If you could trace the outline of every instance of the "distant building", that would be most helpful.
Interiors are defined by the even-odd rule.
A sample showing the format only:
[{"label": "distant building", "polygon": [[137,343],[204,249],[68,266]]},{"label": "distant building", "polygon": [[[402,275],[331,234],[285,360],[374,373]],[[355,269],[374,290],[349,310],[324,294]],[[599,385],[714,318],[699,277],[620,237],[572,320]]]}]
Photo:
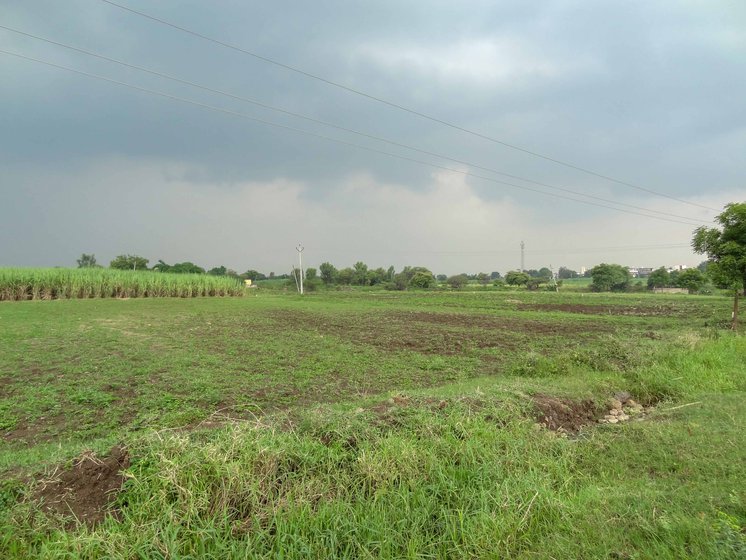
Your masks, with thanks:
[{"label": "distant building", "polygon": [[580,270],[579,274],[582,276],[584,276],[587,271],[586,267],[582,266],[581,268],[580,266]]},{"label": "distant building", "polygon": [[667,267],[667,271],[670,273],[676,271],[682,271],[688,268],[688,266],[687,265],[679,264],[680,265],[676,265],[669,267]]},{"label": "distant building", "polygon": [[646,277],[650,275],[653,271],[653,267],[628,267],[628,271],[633,278],[637,278]]}]

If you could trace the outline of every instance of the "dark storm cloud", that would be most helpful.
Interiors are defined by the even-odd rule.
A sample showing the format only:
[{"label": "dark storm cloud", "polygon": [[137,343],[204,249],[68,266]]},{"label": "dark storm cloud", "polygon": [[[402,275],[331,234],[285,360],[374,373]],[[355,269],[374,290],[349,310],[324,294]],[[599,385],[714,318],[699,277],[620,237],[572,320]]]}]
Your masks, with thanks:
[{"label": "dark storm cloud", "polygon": [[[418,2],[210,3],[189,1],[162,3],[122,0],[127,5],[351,86],[520,145],[680,197],[713,197],[743,188],[742,152],[746,136],[746,112],[741,96],[746,87],[746,12],[739,3],[623,2],[478,2],[474,3]],[[96,192],[98,201],[117,200],[130,181],[123,174],[131,164],[134,180],[143,181],[142,169],[169,168],[162,181],[177,180],[213,192],[216,199],[249,183],[271,183],[279,179],[303,183],[296,196],[319,204],[334,198],[334,207],[343,214],[345,205],[337,200],[349,177],[369,176],[380,183],[424,193],[433,190],[433,169],[277,129],[0,55],[0,164],[6,168],[0,182],[5,200],[0,216],[9,232],[20,226],[19,220],[44,216],[45,227],[76,240],[76,248],[94,228],[68,219],[85,193],[76,178]],[[0,23],[203,84],[468,161],[603,196],[646,205],[664,201],[548,163],[386,107],[129,14],[97,0],[41,1],[5,5]],[[314,125],[68,51],[0,30],[2,48],[266,119],[430,161],[434,159]],[[515,201],[545,224],[549,216],[559,224],[606,212],[473,179],[469,187],[485,202]],[[41,263],[52,259],[35,236],[21,250],[5,253],[4,264],[23,264],[21,255],[35,253]],[[192,212],[191,206],[178,200],[161,200],[157,213],[165,231],[176,219],[169,215]],[[28,188],[43,181],[46,189],[66,189],[51,210],[42,199],[30,200]],[[697,209],[675,204],[675,211],[700,218]]]}]

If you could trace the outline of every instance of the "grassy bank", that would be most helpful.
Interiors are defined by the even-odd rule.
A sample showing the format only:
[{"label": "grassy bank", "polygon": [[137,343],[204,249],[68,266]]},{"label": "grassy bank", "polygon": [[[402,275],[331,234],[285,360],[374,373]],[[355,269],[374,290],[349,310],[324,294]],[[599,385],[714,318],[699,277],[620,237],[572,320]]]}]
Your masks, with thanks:
[{"label": "grassy bank", "polygon": [[0,268],[0,301],[48,300],[57,299],[114,298],[165,297],[236,296],[243,294],[243,287],[236,279],[198,274],[174,274],[145,271],[126,271],[98,268],[73,269],[51,268]]},{"label": "grassy bank", "polygon": [[[339,294],[305,298],[261,295],[238,299],[35,302],[3,304],[1,312],[5,328],[0,360],[4,377],[0,406],[4,421],[0,468],[6,479],[0,492],[0,556],[12,558],[265,558],[739,558],[746,550],[742,529],[746,524],[746,448],[743,444],[746,347],[744,339],[717,328],[729,308],[727,299],[580,294]],[[94,525],[76,525],[41,505],[44,490],[86,462],[78,454],[93,449],[104,466],[115,443],[127,447],[127,480],[110,507],[117,514]],[[647,407],[639,419],[613,425],[595,423],[608,409],[608,398],[626,391]]]}]

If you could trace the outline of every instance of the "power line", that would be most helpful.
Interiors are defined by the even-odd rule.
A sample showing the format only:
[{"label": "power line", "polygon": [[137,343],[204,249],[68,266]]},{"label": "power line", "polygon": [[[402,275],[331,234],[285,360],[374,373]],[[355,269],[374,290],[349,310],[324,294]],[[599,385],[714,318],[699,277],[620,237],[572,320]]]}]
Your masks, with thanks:
[{"label": "power line", "polygon": [[267,104],[255,99],[212,88],[207,86],[147,68],[126,62],[60,42],[6,26],[0,25],[2,29],[103,60],[203,90],[255,105],[270,110],[295,117],[367,138],[435,157],[522,181],[575,195],[630,208],[681,219],[699,222],[699,219],[613,200],[534,180],[504,172],[467,161],[416,147],[393,140],[357,130]]},{"label": "power line", "polygon": [[605,208],[629,214],[637,215],[663,221],[691,226],[695,226],[700,224],[666,218],[659,216],[632,211],[565,196],[503,181],[459,169],[433,163],[339,139],[306,130],[277,123],[254,117],[238,112],[195,101],[170,94],[142,87],[46,61],[0,49],[0,53],[12,56],[118,85],[207,109],[227,114],[281,129],[291,131],[341,144],[434,168],[456,173],[515,188],[593,206]]},{"label": "power line", "polygon": [[271,64],[346,91],[437,123],[448,127],[532,156],[621,185],[681,203],[712,211],[719,212],[717,209],[682,199],[606,175],[581,166],[545,155],[535,151],[512,144],[425,113],[365,92],[301,69],[220,40],[208,36],[138,10],[117,3],[110,0],[100,0],[105,3],[215,44],[250,56],[265,63]]},{"label": "power line", "polygon": [[[531,255],[542,255],[551,254],[555,255],[580,254],[594,252],[619,251],[660,251],[674,249],[681,249],[691,247],[691,244],[673,243],[672,244],[644,246],[646,245],[597,247],[564,249],[545,249],[531,250]],[[515,255],[520,254],[521,248],[513,249],[474,251],[444,250],[431,251],[414,249],[410,250],[392,250],[380,251],[381,253],[392,254],[445,255],[470,256]],[[314,251],[319,252],[330,252],[334,249],[322,249],[315,246]],[[372,251],[365,251],[369,253]]]}]

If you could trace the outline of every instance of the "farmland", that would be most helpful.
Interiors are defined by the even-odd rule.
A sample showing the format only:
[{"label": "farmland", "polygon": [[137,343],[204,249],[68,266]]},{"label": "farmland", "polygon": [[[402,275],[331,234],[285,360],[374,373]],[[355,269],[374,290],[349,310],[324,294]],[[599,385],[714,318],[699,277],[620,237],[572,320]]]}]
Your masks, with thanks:
[{"label": "farmland", "polygon": [[[83,299],[7,302],[0,305],[0,475],[0,557],[166,558],[324,557],[735,558],[746,550],[742,529],[746,523],[744,420],[746,341],[727,331],[730,301],[720,297],[503,291],[429,292],[339,291],[302,297],[260,290],[241,298]],[[127,468],[124,486],[94,500],[80,482],[88,466],[100,474],[110,466]],[[609,410],[608,399],[625,394],[645,407],[638,417],[615,425],[597,423]],[[79,489],[89,500],[61,496],[61,487]],[[82,522],[70,522],[71,510]]]},{"label": "farmland", "polygon": [[199,274],[176,274],[96,268],[70,269],[58,268],[0,268],[0,301],[105,298],[160,297],[238,296],[243,294],[243,287],[236,279]]}]

